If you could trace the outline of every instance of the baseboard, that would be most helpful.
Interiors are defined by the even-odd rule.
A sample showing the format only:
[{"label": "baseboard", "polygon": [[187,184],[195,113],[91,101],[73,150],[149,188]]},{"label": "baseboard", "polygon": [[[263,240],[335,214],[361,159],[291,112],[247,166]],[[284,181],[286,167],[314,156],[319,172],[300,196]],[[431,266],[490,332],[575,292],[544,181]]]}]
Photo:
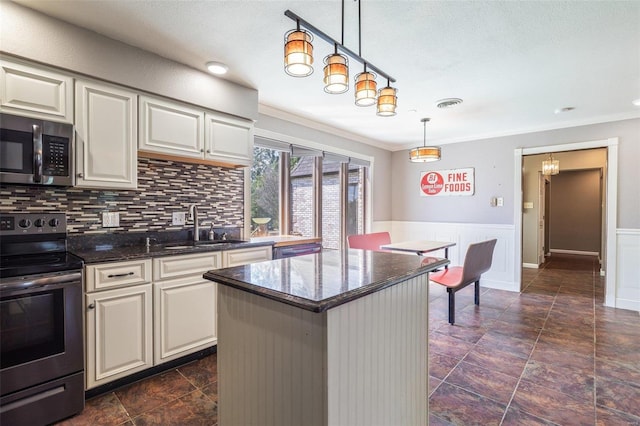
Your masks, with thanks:
[{"label": "baseboard", "polygon": [[523,262],[522,267],[527,268],[535,269],[539,269],[539,265],[538,264],[528,263],[524,263]]},{"label": "baseboard", "polygon": [[599,252],[585,251],[574,250],[556,249],[550,249],[551,253],[566,254],[580,255],[591,256],[599,256]]}]

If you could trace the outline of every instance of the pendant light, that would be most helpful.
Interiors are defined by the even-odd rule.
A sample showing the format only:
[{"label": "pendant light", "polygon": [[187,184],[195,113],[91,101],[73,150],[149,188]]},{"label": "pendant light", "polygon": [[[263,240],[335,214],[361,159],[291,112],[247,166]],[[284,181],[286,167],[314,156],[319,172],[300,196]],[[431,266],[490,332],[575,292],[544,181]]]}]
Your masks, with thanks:
[{"label": "pendant light", "polygon": [[313,37],[311,33],[300,29],[300,24],[297,20],[297,28],[286,33],[285,38],[284,58],[285,62],[285,72],[289,75],[296,77],[304,77],[313,73],[313,44],[312,46]]},{"label": "pendant light", "polygon": [[550,152],[548,159],[543,161],[542,164],[542,174],[546,176],[559,174],[559,160],[554,160],[551,153]]},{"label": "pendant light", "polygon": [[[355,80],[355,104],[358,106],[370,106],[376,104],[377,87],[376,78],[376,74],[367,71],[367,63],[364,61],[364,71],[356,75]],[[358,0],[358,53],[361,57],[361,1]]]},{"label": "pendant light", "polygon": [[324,89],[326,93],[335,94],[345,93],[349,88],[348,61],[346,56],[338,53],[337,48],[337,44],[334,44],[335,52],[325,57],[324,60],[325,65],[324,70],[324,77],[323,81],[325,85]]},{"label": "pendant light", "polygon": [[411,149],[409,156],[411,162],[428,162],[439,161],[441,158],[441,148],[437,146],[426,146],[426,123],[430,121],[430,118],[422,118],[421,121],[423,124],[424,129],[423,134],[423,146]]},{"label": "pendant light", "polygon": [[389,85],[389,79],[387,82],[387,86],[379,90],[377,102],[377,116],[396,116],[397,98],[397,90]]}]

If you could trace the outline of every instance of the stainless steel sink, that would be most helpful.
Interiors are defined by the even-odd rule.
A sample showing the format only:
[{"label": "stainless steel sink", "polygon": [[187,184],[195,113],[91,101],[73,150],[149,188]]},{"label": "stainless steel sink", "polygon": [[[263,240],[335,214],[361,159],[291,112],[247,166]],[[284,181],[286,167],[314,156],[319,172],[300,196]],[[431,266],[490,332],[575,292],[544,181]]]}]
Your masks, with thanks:
[{"label": "stainless steel sink", "polygon": [[197,245],[201,245],[220,244],[231,244],[244,243],[249,242],[245,240],[233,239],[228,239],[226,240],[205,240],[194,243]]}]

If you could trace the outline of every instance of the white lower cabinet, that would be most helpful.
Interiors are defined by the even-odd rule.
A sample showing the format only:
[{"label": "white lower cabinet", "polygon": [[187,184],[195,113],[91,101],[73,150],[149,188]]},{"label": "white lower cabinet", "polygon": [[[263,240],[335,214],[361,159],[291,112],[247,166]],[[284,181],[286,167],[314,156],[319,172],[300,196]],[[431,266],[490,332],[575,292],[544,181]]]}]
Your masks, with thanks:
[{"label": "white lower cabinet", "polygon": [[200,278],[194,277],[154,283],[154,363],[159,364],[180,357],[192,352],[209,347],[217,343],[217,323],[216,306],[217,288],[214,282]]},{"label": "white lower cabinet", "polygon": [[86,385],[87,389],[100,385],[145,369],[153,366],[152,323],[152,284],[146,284],[86,294],[86,336]]},{"label": "white lower cabinet", "polygon": [[240,266],[272,259],[272,246],[261,246],[259,247],[255,247],[243,249],[230,250],[222,252],[223,254],[223,266],[226,267]]}]

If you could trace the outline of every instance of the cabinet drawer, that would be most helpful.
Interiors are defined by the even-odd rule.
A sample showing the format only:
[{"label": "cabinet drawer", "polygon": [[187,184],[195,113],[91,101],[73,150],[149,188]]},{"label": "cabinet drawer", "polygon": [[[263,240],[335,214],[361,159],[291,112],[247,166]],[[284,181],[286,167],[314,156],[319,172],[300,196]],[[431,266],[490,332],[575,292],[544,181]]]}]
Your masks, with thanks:
[{"label": "cabinet drawer", "polygon": [[263,247],[259,247],[225,251],[224,254],[224,261],[223,263],[224,267],[240,266],[242,265],[264,261],[272,259],[272,246],[265,246]]},{"label": "cabinet drawer", "polygon": [[153,259],[153,271],[154,281],[169,279],[191,275],[201,275],[206,271],[222,267],[222,256],[221,252],[208,252],[198,254],[184,255],[156,258]]},{"label": "cabinet drawer", "polygon": [[134,261],[118,262],[90,265],[86,265],[86,291],[89,292],[119,287],[149,283],[151,282],[151,259],[143,259]]}]

